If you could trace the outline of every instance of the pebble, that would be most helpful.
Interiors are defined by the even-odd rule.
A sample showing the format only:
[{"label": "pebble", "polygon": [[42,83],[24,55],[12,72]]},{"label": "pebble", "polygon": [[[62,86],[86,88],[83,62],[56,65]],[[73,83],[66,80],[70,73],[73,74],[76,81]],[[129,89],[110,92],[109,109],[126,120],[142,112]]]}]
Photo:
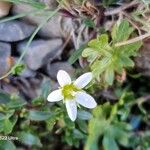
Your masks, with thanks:
[{"label": "pebble", "polygon": [[56,15],[52,17],[47,23],[48,24],[45,24],[38,34],[43,37],[47,37],[49,38],[56,37],[60,37],[67,38],[69,33],[73,30],[74,27],[73,26],[72,19],[71,18],[63,17],[59,15]]},{"label": "pebble", "polygon": [[[62,53],[62,48],[61,48],[63,44],[62,40],[57,38],[58,39],[46,40],[34,40],[30,45],[24,58],[24,60],[28,67],[33,70],[36,70],[40,68],[49,61],[51,61],[57,57]],[[26,46],[27,41],[19,44],[17,48],[20,53],[22,53],[22,52]]]},{"label": "pebble", "polygon": [[10,67],[9,60],[11,53],[11,45],[7,43],[0,42],[0,78],[2,76],[6,73],[7,73]]},{"label": "pebble", "polygon": [[11,7],[11,3],[7,2],[0,2],[0,18],[3,17],[7,16],[9,13]]},{"label": "pebble", "polygon": [[[43,26],[38,34],[39,35],[42,37],[50,38],[54,38],[61,37],[67,38],[68,34],[75,28],[75,25],[73,25],[73,22],[71,18],[66,17],[62,17],[63,16],[59,15],[60,14],[54,16]],[[43,21],[45,17],[41,14],[39,12],[39,15],[29,15],[23,18],[25,21],[29,23],[34,25],[38,25]],[[34,10],[33,9],[31,6],[23,4],[18,4],[20,5],[14,5],[12,10],[13,14],[17,14],[29,12]],[[53,7],[53,11],[56,7],[56,4],[53,4],[51,0],[48,4],[48,1],[47,3],[52,10]],[[47,1],[49,0],[44,0]]]},{"label": "pebble", "polygon": [[68,62],[55,62],[57,63],[52,63],[51,65],[47,67],[47,72],[50,77],[55,80],[58,80],[56,79],[58,71],[60,70],[64,70],[70,74],[70,76],[74,76],[75,70]]},{"label": "pebble", "polygon": [[34,32],[35,28],[33,25],[29,25],[23,22],[18,21],[14,20],[13,21],[9,21],[4,23],[0,23],[0,41],[9,42],[14,42],[26,39],[27,38]]}]

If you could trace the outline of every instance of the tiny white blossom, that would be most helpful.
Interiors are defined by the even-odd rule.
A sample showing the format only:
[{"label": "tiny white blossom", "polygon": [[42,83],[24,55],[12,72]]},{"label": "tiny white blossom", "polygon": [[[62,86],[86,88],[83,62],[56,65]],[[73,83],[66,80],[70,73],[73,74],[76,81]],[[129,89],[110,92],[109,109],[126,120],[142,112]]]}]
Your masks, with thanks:
[{"label": "tiny white blossom", "polygon": [[71,81],[71,79],[69,75],[66,71],[62,70],[60,70],[57,75],[57,79],[60,86],[60,88],[59,89],[54,91],[49,94],[47,100],[50,102],[56,102],[62,100],[64,100],[66,107],[68,115],[72,121],[75,121],[77,116],[77,104],[79,104],[87,108],[89,108],[91,109],[97,106],[97,104],[92,96],[91,96],[81,89],[84,88],[92,79],[92,73],[90,72],[86,73],[82,75],[74,81]]}]

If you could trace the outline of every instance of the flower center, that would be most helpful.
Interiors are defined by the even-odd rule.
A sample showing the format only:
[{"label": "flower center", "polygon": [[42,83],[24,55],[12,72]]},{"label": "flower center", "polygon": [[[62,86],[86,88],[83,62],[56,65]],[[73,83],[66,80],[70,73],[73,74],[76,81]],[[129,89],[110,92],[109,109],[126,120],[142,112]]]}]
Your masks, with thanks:
[{"label": "flower center", "polygon": [[80,91],[80,89],[79,89],[75,86],[72,84],[67,84],[69,85],[65,85],[62,89],[62,93],[64,97],[64,100],[71,100],[75,98],[75,92]]}]

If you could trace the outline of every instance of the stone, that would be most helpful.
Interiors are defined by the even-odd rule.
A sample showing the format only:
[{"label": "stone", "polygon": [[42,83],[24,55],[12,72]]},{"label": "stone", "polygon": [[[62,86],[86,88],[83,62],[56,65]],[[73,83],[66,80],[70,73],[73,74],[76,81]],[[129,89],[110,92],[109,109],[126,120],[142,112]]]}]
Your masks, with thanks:
[{"label": "stone", "polygon": [[[25,4],[22,3],[18,4],[14,4],[12,8],[12,11],[13,15],[17,15],[22,13],[33,12],[31,11],[35,11],[37,10],[32,7],[32,6]],[[42,20],[42,15],[41,14],[39,15],[34,15],[36,16],[32,15],[28,15],[22,18],[23,20],[30,23],[31,24],[36,25],[40,23],[43,19]]]},{"label": "stone", "polygon": [[41,36],[50,38],[53,37],[62,37],[67,38],[69,33],[73,30],[74,26],[72,22],[72,19],[71,18],[63,17],[58,14],[58,15],[53,16],[47,23],[48,24],[45,24],[38,34]]},{"label": "stone", "polygon": [[11,66],[11,64],[9,62],[10,57],[11,53],[11,45],[7,43],[0,42],[0,77],[7,73]]},{"label": "stone", "polygon": [[[56,37],[64,37],[66,38],[72,29],[76,27],[75,26],[73,23],[72,19],[67,17],[63,17],[59,14],[54,16],[43,26],[38,34],[43,37],[53,38]],[[31,24],[35,25],[39,25],[45,18],[46,17],[39,13],[38,15],[28,15],[25,17],[23,19]],[[33,11],[33,7],[32,7],[28,5],[22,4],[16,5],[14,5],[12,10],[13,14],[27,13],[28,12]],[[44,1],[49,1],[47,0],[46,0]],[[56,7],[54,6],[53,6],[51,7]]]},{"label": "stone", "polygon": [[4,93],[13,94],[18,94],[19,91],[18,91],[17,87],[16,87],[9,83],[11,82],[9,80],[8,82],[3,80],[1,87],[2,87],[2,91],[6,92]]},{"label": "stone", "polygon": [[12,20],[14,21],[10,21],[3,23],[0,24],[0,41],[10,42],[14,42],[26,39],[27,38],[34,32],[35,28],[35,26],[26,24],[26,23],[18,21]]},{"label": "stone", "polygon": [[57,63],[53,63],[48,66],[47,67],[47,72],[50,77],[55,80],[58,80],[56,79],[58,71],[60,70],[64,70],[70,74],[70,76],[74,76],[75,70],[68,62],[55,62]]},{"label": "stone", "polygon": [[[40,39],[32,41],[32,42],[29,47],[24,58],[24,60],[28,67],[33,70],[36,70],[40,68],[49,61],[51,61],[59,56],[62,52],[62,48],[61,48],[63,44],[62,39],[58,38],[56,39],[48,40],[44,40]],[[26,46],[26,43],[28,42],[23,42],[19,44],[18,45],[17,49],[21,54],[22,52]]]},{"label": "stone", "polygon": [[[19,3],[17,4],[13,4],[12,11],[14,14],[24,13],[25,12],[29,12],[37,9],[35,9],[35,8],[30,5],[23,3]],[[53,10],[57,8],[58,2],[57,4],[56,0],[37,0],[40,2],[45,3],[46,7],[46,9]],[[27,18],[30,17],[28,18],[38,17],[36,16],[27,16]]]},{"label": "stone", "polygon": [[0,2],[0,18],[8,15],[11,7],[11,3],[7,2]]},{"label": "stone", "polygon": [[36,72],[26,67],[21,73],[19,76],[26,78],[28,78],[32,77],[32,78],[36,76]]},{"label": "stone", "polygon": [[142,48],[141,48],[139,52],[139,57],[138,55],[135,59],[135,66],[139,72],[143,74],[143,75],[150,76],[150,40],[148,40],[148,41],[144,43]]}]

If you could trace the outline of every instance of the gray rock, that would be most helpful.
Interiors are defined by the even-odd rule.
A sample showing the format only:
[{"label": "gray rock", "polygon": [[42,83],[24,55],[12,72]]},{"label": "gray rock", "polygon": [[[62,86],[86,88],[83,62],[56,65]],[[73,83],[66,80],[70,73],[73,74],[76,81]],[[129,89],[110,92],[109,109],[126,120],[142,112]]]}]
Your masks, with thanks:
[{"label": "gray rock", "polygon": [[11,7],[11,3],[7,2],[0,2],[0,18],[5,16],[8,15],[9,11]]},{"label": "gray rock", "polygon": [[36,72],[28,68],[26,68],[21,72],[20,76],[25,78],[34,77],[36,76]]},{"label": "gray rock", "polygon": [[[59,56],[62,52],[62,48],[61,48],[63,43],[61,39],[53,39],[51,40],[34,40],[31,44],[24,58],[24,60],[27,65],[30,69],[35,70],[39,69],[43,65],[49,61],[53,60],[54,59]],[[21,54],[25,47],[27,42],[22,42],[24,43],[20,43],[17,48]]]},{"label": "gray rock", "polygon": [[55,80],[56,80],[57,72],[60,70],[64,70],[70,74],[70,76],[73,76],[75,72],[75,69],[67,62],[55,62],[57,63],[52,63],[51,65],[47,67],[47,72],[50,77]]},{"label": "gray rock", "polygon": [[73,28],[72,20],[71,18],[63,17],[59,15],[56,15],[52,17],[47,24],[45,24],[38,34],[41,36],[46,37],[50,37],[48,38],[55,37],[62,37],[66,38],[70,32],[71,32],[74,27]]},{"label": "gray rock", "polygon": [[[23,3],[19,3],[17,4],[13,4],[12,12],[16,14],[17,12],[17,14],[20,13],[25,12],[29,12],[33,10],[37,10],[35,8],[30,5]],[[58,4],[56,0],[37,0],[40,2],[44,3],[46,5],[46,9],[52,10],[56,9]]]},{"label": "gray rock", "polygon": [[[32,6],[25,4],[21,3],[19,4],[14,4],[12,8],[12,13],[15,15],[23,13],[32,12],[30,11],[35,11],[37,10],[32,7]],[[33,16],[35,15],[28,15],[22,18],[23,20],[30,23],[31,24],[35,25],[40,24],[43,20],[44,16],[43,16],[39,13],[40,14]]]},{"label": "gray rock", "polygon": [[0,24],[0,41],[10,42],[14,42],[22,40],[27,38],[32,34],[35,29],[35,27],[31,25],[29,25],[23,22],[12,20],[14,21],[11,21],[3,23]]},{"label": "gray rock", "polygon": [[9,60],[11,53],[11,48],[10,44],[5,43],[1,42],[0,43],[0,76],[3,76],[6,72],[7,74],[7,70],[8,71],[10,67]]},{"label": "gray rock", "polygon": [[[72,20],[71,18],[63,17],[60,15],[55,15],[44,25],[38,34],[41,36],[46,37],[54,38],[55,37],[65,37],[69,36],[66,34],[68,33],[76,26],[72,25]],[[31,24],[35,25],[39,25],[45,18],[42,14],[38,13],[40,14],[33,16],[35,15],[29,15],[25,17],[24,16],[24,21],[25,20]],[[32,7],[28,5],[22,4],[16,5],[14,5],[12,10],[13,14],[17,14],[24,13],[31,11],[33,11],[33,7]],[[54,5],[52,5],[52,7],[49,3],[49,7],[51,6],[51,8],[53,7],[57,7]],[[50,0],[50,4],[52,1],[53,0]],[[49,0],[44,0],[47,1]]]}]

